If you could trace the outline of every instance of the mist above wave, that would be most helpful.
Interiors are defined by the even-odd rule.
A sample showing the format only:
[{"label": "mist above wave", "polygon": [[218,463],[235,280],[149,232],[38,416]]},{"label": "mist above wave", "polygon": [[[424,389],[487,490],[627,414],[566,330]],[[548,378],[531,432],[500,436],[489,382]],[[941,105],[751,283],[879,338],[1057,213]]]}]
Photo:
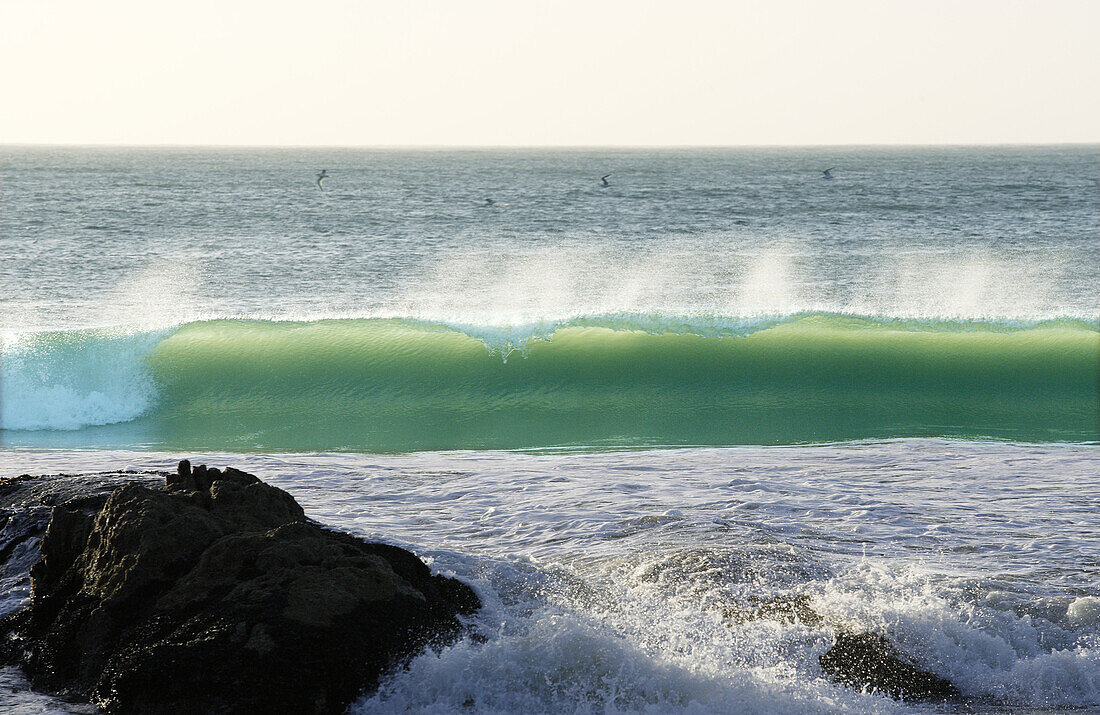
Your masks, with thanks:
[{"label": "mist above wave", "polygon": [[471,246],[469,250],[410,261],[403,259],[387,274],[333,274],[317,285],[304,286],[294,274],[284,274],[278,285],[269,285],[272,275],[224,274],[217,260],[199,254],[181,253],[150,262],[114,285],[57,301],[7,300],[2,327],[6,334],[81,327],[164,328],[198,320],[225,318],[312,320],[328,318],[408,318],[454,325],[522,329],[526,326],[551,325],[593,315],[682,316],[694,320],[747,321],[818,312],[908,320],[1031,321],[1069,317],[1095,321],[1100,319],[1100,303],[1071,262],[1056,253],[1041,256],[999,255],[987,250],[888,253],[863,250],[846,256],[822,255],[803,241],[741,241],[729,236],[696,236],[627,246],[597,246],[558,237],[511,246]]}]

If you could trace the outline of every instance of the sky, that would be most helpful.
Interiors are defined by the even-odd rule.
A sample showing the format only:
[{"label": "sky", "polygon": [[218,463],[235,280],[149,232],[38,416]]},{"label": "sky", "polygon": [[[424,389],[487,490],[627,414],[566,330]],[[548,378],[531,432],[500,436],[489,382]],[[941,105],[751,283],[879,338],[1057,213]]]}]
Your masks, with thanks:
[{"label": "sky", "polygon": [[0,144],[447,146],[570,146],[1063,143],[1100,142],[1100,0],[772,0],[756,2],[574,0],[359,1],[197,0],[166,2],[119,0],[0,0]]}]

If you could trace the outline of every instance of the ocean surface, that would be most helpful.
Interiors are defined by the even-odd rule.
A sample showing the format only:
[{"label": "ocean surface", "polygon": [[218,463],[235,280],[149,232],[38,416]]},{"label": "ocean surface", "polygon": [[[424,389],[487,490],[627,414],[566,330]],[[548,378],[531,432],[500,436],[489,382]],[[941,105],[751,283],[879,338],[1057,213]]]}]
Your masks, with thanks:
[{"label": "ocean surface", "polygon": [[[180,458],[247,469],[291,492],[314,519],[413,548],[437,569],[472,582],[487,605],[473,624],[481,636],[419,657],[354,712],[889,712],[1100,710],[1100,146],[1065,147],[439,151],[0,148],[0,474],[166,469]],[[831,684],[816,662],[840,629],[884,633],[914,662],[954,682],[967,699],[948,708],[906,704]],[[28,693],[7,670],[0,705],[35,712],[72,707]],[[5,610],[26,598],[26,580],[0,573]]]}]

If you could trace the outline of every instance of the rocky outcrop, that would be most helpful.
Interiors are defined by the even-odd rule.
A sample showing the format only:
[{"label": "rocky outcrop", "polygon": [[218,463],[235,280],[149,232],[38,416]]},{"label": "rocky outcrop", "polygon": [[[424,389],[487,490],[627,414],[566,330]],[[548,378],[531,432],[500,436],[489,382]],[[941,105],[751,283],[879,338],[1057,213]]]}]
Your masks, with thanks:
[{"label": "rocky outcrop", "polygon": [[29,598],[31,583],[30,573],[32,565],[40,559],[40,543],[49,523],[53,506],[64,504],[67,510],[90,514],[99,510],[115,488],[130,482],[163,483],[164,474],[145,472],[107,472],[91,475],[65,475],[33,476],[25,474],[15,478],[0,478],[0,617],[5,616],[22,606]]},{"label": "rocky outcrop", "polygon": [[824,672],[841,684],[860,689],[873,690],[896,699],[909,700],[953,700],[960,697],[959,691],[951,682],[917,667],[906,661],[896,647],[884,637],[869,633],[853,634],[841,631],[836,636],[834,645],[820,657],[820,664]]},{"label": "rocky outcrop", "polygon": [[54,505],[40,547],[40,559],[32,569],[33,594],[28,607],[4,619],[6,660],[21,664],[35,688],[75,695],[116,712],[295,712],[308,713],[339,712],[389,668],[430,644],[452,640],[462,627],[458,615],[473,613],[481,604],[468,585],[433,574],[415,555],[393,546],[367,542],[310,522],[292,496],[241,471],[194,468],[183,461],[176,475],[168,475],[164,489],[132,481],[116,488],[108,497]]}]

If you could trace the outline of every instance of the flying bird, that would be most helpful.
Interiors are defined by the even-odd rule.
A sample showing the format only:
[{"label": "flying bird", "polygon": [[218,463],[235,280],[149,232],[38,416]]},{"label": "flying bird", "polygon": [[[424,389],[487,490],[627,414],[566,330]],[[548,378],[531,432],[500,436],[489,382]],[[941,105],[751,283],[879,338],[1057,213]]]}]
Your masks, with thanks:
[{"label": "flying bird", "polygon": [[316,181],[318,186],[320,190],[324,191],[323,182],[327,177],[327,170],[323,169],[317,175]]},{"label": "flying bird", "polygon": [[606,187],[610,186],[609,181],[608,183],[607,178],[613,174],[610,173],[606,174],[601,177],[602,187]]},{"label": "flying bird", "polygon": [[823,177],[825,179],[832,179],[833,177],[831,172],[836,168],[832,167],[822,171]]}]

